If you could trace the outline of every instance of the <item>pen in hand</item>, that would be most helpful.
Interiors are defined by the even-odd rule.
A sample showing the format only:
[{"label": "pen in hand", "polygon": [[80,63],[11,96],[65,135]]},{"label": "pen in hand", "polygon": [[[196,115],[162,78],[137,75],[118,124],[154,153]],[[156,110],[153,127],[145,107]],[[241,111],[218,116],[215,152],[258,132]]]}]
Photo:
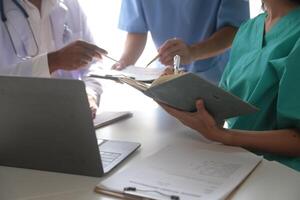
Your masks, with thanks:
[{"label": "pen in hand", "polygon": [[160,55],[158,54],[146,65],[145,69],[146,68],[150,65],[156,60],[158,59]]},{"label": "pen in hand", "polygon": [[111,57],[106,54],[103,54],[101,55],[115,62],[116,63],[121,63],[119,61]]}]

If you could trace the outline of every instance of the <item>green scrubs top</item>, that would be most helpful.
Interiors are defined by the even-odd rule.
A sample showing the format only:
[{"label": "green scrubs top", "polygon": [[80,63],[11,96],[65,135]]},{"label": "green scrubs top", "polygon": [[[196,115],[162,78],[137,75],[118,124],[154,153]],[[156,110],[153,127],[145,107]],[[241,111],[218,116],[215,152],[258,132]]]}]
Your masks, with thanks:
[{"label": "green scrubs top", "polygon": [[[254,114],[233,118],[228,120],[228,124],[230,129],[254,130],[258,131],[265,130],[288,129],[295,128],[300,130],[300,8],[297,8],[282,18],[272,27],[270,31],[264,34],[264,25],[267,14],[262,14],[242,25],[239,30],[234,41],[229,62],[225,69],[220,85],[223,88],[240,97],[244,100],[258,107],[260,111]],[[297,170],[300,171],[300,158],[280,156],[268,153],[262,153],[266,159],[272,160],[276,160]]]}]

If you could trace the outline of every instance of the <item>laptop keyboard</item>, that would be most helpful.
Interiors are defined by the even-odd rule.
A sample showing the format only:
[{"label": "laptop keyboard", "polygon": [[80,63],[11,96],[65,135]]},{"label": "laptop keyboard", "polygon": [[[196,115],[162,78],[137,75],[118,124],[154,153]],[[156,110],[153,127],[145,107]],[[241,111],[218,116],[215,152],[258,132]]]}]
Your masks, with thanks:
[{"label": "laptop keyboard", "polygon": [[105,151],[101,151],[101,147],[100,149],[101,144],[105,143],[108,140],[97,139],[99,140],[97,140],[100,152],[101,159],[103,168],[106,168],[108,166],[122,155],[121,153],[109,152]]},{"label": "laptop keyboard", "polygon": [[102,162],[103,168],[105,168],[117,159],[121,154],[122,153],[118,153],[110,152],[100,151],[101,158]]}]

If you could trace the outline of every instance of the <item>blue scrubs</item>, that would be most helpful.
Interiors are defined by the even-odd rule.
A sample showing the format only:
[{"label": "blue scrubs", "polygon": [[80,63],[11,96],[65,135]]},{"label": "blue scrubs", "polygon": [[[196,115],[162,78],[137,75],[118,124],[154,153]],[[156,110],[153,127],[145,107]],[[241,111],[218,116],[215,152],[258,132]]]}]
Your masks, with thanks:
[{"label": "blue scrubs", "polygon": [[[228,25],[232,26],[239,27],[241,23],[249,18],[249,4],[248,0],[123,0],[121,8],[119,23],[119,28],[131,33],[145,33],[149,31],[157,48],[158,48],[167,40],[175,37],[183,40],[188,44],[193,44],[204,40],[223,27]],[[213,58],[195,62],[190,65],[186,66],[187,70],[201,75],[205,78],[213,82],[218,83],[228,59],[229,51],[219,56]]]}]

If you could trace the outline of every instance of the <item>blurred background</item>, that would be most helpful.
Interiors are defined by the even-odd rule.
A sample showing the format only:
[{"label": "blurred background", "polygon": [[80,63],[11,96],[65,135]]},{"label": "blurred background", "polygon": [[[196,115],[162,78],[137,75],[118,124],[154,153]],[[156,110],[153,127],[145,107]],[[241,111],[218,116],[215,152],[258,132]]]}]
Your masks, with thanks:
[{"label": "blurred background", "polygon": [[[121,0],[79,0],[88,17],[88,22],[95,37],[95,41],[99,46],[104,48],[109,51],[109,55],[115,58],[119,58],[123,50],[123,46],[125,39],[126,33],[118,29],[118,24],[119,12],[121,4]],[[149,35],[147,45],[143,54],[138,61],[136,65],[139,66],[144,66],[150,59],[156,55],[156,51],[153,44],[150,36]],[[250,7],[251,17],[254,17],[261,12],[261,0],[250,0]]]}]

